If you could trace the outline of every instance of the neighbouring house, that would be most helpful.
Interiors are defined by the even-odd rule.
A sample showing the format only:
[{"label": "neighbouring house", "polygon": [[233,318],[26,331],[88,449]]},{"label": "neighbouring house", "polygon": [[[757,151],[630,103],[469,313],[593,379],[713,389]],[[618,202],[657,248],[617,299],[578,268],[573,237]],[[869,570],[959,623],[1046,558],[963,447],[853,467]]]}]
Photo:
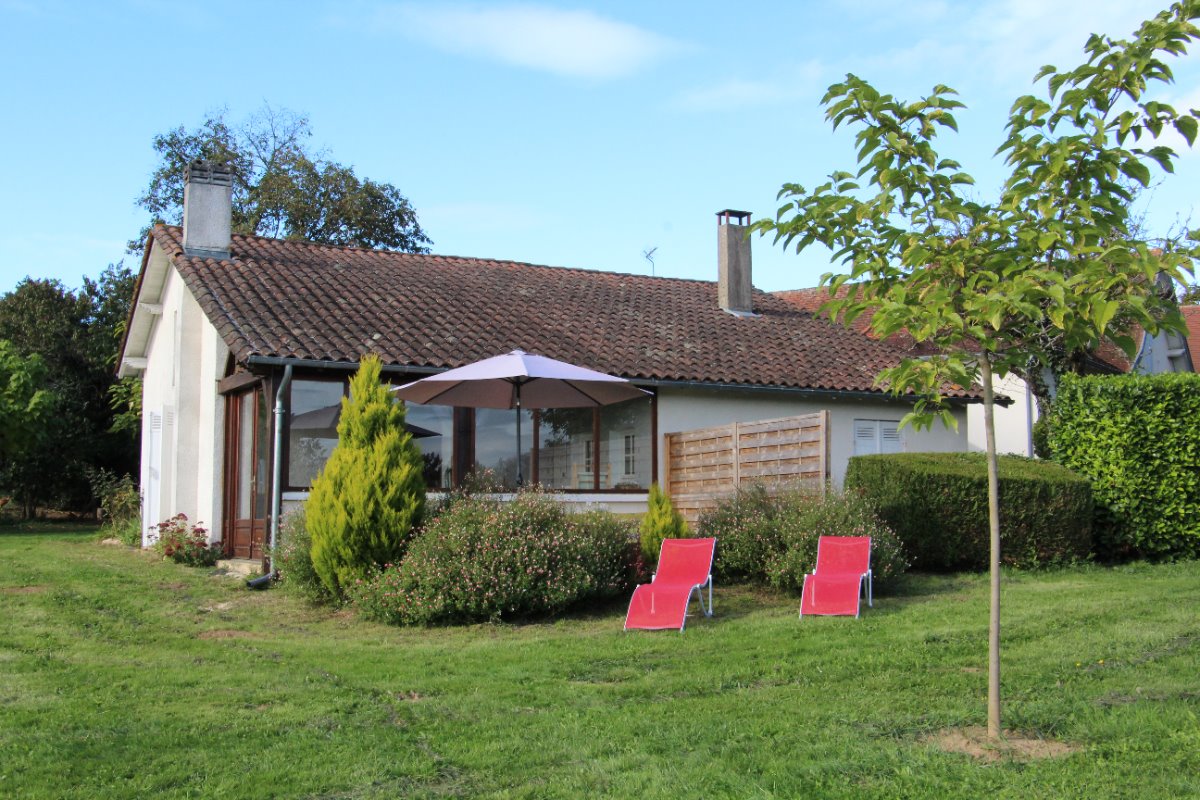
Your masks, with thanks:
[{"label": "neighbouring house", "polygon": [[[1198,371],[1195,365],[1200,357],[1200,306],[1183,306],[1181,310],[1191,333],[1186,337],[1172,331],[1163,331],[1149,338],[1140,327],[1132,331],[1136,349],[1132,360],[1113,342],[1107,340],[1087,358],[1081,368],[1088,374],[1156,373]],[[1038,402],[1025,380],[1012,373],[996,379],[995,393],[1011,402],[995,407],[995,419],[997,451],[1002,453],[1034,457],[1033,426],[1039,417]],[[829,297],[827,288],[815,287],[774,293],[797,307],[816,314]],[[987,449],[982,404],[973,404],[966,409],[968,450],[980,452]],[[906,332],[892,336],[889,342],[912,356],[930,352],[925,345],[917,345]],[[861,315],[853,323],[855,330],[870,336],[870,315]]]},{"label": "neighbouring house", "polygon": [[1186,342],[1191,366],[1193,372],[1200,372],[1200,305],[1188,305],[1180,308],[1188,328],[1188,334]]},{"label": "neighbouring house", "polygon": [[[399,253],[230,234],[230,174],[199,162],[187,171],[183,227],[157,225],[148,238],[120,360],[120,374],[143,376],[142,484],[145,528],[178,511],[205,522],[230,556],[259,558],[276,498],[285,506],[301,501],[336,443],[340,399],[362,353],[377,353],[389,380],[400,383],[518,348],[628,378],[653,393],[646,399],[602,409],[523,411],[522,472],[575,502],[593,502],[620,512],[643,512],[649,486],[665,472],[664,436],[698,428],[825,412],[823,468],[838,483],[852,454],[903,450],[966,450],[966,407],[979,399],[973,391],[956,391],[953,401],[960,431],[896,429],[909,406],[874,388],[875,373],[900,358],[901,348],[831,324],[773,294],[752,288],[748,214],[729,211],[718,215],[717,281],[683,280],[474,258]],[[480,466],[511,482],[516,469],[515,411],[409,405],[407,422],[424,455],[430,491],[449,490]]]}]

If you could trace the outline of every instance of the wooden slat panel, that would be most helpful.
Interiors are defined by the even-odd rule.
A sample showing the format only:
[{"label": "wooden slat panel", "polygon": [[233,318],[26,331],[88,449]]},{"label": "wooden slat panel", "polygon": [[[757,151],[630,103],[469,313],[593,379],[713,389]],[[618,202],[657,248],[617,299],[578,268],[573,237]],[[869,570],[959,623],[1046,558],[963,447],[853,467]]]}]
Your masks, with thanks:
[{"label": "wooden slat panel", "polygon": [[694,526],[703,512],[716,506],[719,499],[733,494],[743,482],[758,482],[771,487],[799,484],[823,487],[828,477],[828,411],[786,418],[734,424],[665,435],[664,450],[667,454],[665,486],[676,508]]}]

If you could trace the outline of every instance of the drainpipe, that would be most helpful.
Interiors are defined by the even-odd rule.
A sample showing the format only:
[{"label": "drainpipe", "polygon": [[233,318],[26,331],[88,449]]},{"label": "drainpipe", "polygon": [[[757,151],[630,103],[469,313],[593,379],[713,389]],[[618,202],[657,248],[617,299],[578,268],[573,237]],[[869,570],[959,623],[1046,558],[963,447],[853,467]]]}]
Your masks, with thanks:
[{"label": "drainpipe", "polygon": [[267,575],[247,582],[248,587],[258,589],[265,588],[276,575],[275,556],[280,525],[282,498],[282,466],[281,462],[285,412],[284,399],[292,378],[293,365],[289,363],[284,366],[283,377],[276,394],[274,413],[274,434],[272,484],[272,499],[270,537],[270,561]]}]

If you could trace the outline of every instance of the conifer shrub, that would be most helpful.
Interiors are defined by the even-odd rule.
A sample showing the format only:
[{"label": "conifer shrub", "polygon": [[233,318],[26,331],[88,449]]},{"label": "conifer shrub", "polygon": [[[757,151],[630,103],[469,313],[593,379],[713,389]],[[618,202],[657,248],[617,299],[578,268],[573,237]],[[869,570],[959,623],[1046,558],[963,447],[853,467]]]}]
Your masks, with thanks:
[{"label": "conifer shrub", "polygon": [[643,560],[649,564],[656,564],[663,540],[670,538],[687,538],[690,534],[690,530],[682,515],[674,507],[669,497],[661,489],[657,483],[651,483],[648,499],[648,511],[642,518],[639,528],[639,539]]},{"label": "conifer shrub", "polygon": [[[987,463],[984,453],[905,453],[854,457],[850,460],[844,483],[847,490],[865,494],[900,539],[915,568],[925,571],[987,570],[989,559],[990,539],[988,517]],[[1009,566],[1028,567],[1070,562],[1087,558],[1091,549],[1092,492],[1086,478],[1059,465],[1017,456],[999,457],[999,489],[1001,532],[1001,562]]]},{"label": "conifer shrub", "polygon": [[1097,506],[1096,551],[1101,559],[1200,557],[1200,375],[1185,373],[1144,376],[1063,376],[1050,415],[1050,443],[1056,460],[1090,479]]},{"label": "conifer shrub", "polygon": [[367,575],[376,566],[400,560],[415,528],[420,524],[425,502],[424,463],[419,449],[405,428],[405,409],[380,379],[381,361],[374,355],[364,356],[350,384],[350,396],[343,399],[336,447],[313,485],[306,506],[306,527],[311,539],[312,567],[332,597],[341,598],[348,587]]},{"label": "conifer shrub", "polygon": [[524,490],[508,502],[470,494],[460,496],[426,524],[401,563],[385,566],[350,588],[351,603],[366,617],[390,623],[425,625],[511,619],[559,612],[582,603],[628,592],[637,551],[631,523],[605,511],[573,513],[537,490]]}]

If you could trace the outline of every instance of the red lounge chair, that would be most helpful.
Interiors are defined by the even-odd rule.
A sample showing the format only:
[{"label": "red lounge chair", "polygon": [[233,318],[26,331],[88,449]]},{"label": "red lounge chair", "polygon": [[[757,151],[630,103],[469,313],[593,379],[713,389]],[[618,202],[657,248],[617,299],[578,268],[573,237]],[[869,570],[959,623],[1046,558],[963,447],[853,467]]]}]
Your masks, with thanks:
[{"label": "red lounge chair", "polygon": [[[638,586],[633,594],[624,626],[625,630],[636,629],[684,629],[687,609],[693,592],[697,593],[704,615],[712,617],[712,586],[711,569],[716,541],[715,537],[694,539],[665,539],[661,547],[657,570],[650,583]],[[706,607],[702,590],[706,585],[708,589],[708,601]]]},{"label": "red lounge chair", "polygon": [[870,537],[837,537],[823,536],[819,538],[817,562],[813,572],[805,576],[802,593],[801,618],[806,614],[823,615],[848,615],[859,616],[860,599],[865,589],[869,607],[873,605],[872,573],[870,567]]}]

